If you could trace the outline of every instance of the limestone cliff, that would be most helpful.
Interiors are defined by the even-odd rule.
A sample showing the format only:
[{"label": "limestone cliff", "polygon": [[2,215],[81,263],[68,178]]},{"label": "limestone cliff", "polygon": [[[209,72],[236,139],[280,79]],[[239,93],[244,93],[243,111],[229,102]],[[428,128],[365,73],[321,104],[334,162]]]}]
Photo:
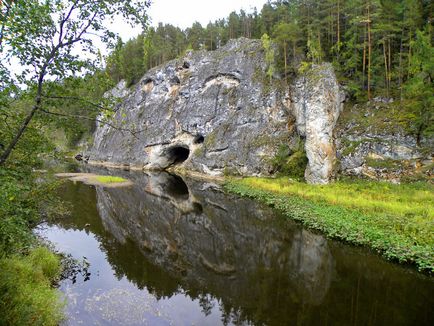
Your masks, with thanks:
[{"label": "limestone cliff", "polygon": [[336,164],[336,151],[334,137],[334,129],[343,107],[342,103],[345,97],[339,86],[331,64],[325,64],[318,66],[314,66],[306,73],[296,79],[293,85],[291,93],[292,97],[293,111],[296,117],[296,122],[298,133],[305,138],[305,148],[308,159],[308,165],[304,175],[307,182],[321,184],[328,183],[333,176]]},{"label": "limestone cliff", "polygon": [[126,91],[120,84],[111,94],[123,98],[109,124],[99,124],[96,130],[94,144],[89,154],[93,162],[108,162],[115,165],[123,164],[141,169],[163,169],[175,166],[212,175],[234,174],[243,175],[269,175],[275,172],[272,161],[281,146],[288,146],[288,156],[296,139],[301,136],[306,138],[306,151],[309,161],[306,173],[307,182],[326,183],[333,176],[335,157],[333,130],[341,109],[342,97],[331,65],[326,64],[314,67],[313,72],[297,78],[290,89],[277,79],[270,86],[265,74],[267,68],[264,58],[264,52],[260,41],[242,38],[230,42],[218,50],[209,52],[205,51],[189,52],[186,56],[150,70],[137,85]]}]

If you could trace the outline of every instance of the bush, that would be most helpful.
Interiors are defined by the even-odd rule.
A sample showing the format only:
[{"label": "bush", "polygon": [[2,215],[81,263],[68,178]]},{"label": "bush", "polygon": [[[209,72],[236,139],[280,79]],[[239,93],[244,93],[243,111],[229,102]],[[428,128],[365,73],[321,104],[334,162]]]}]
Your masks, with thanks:
[{"label": "bush", "polygon": [[58,325],[61,321],[63,317],[62,310],[64,304],[60,297],[60,292],[50,286],[52,283],[57,280],[60,274],[60,261],[58,257],[42,246],[31,251],[29,255],[25,256],[13,256],[6,258],[0,259],[0,325]]},{"label": "bush", "polygon": [[287,145],[281,145],[272,161],[272,165],[275,171],[277,171],[280,176],[289,176],[295,179],[300,180],[304,180],[304,174],[308,161],[303,145],[301,141],[296,151],[289,155],[289,150]]},{"label": "bush", "polygon": [[58,325],[62,318],[62,310],[63,304],[60,300],[60,292],[51,285],[57,280],[60,270],[59,258],[46,248],[38,247],[38,242],[31,230],[41,219],[42,207],[47,214],[53,206],[59,207],[57,197],[53,196],[53,191],[56,187],[56,183],[39,180],[37,183],[34,175],[29,168],[0,168],[0,306],[0,325]]}]

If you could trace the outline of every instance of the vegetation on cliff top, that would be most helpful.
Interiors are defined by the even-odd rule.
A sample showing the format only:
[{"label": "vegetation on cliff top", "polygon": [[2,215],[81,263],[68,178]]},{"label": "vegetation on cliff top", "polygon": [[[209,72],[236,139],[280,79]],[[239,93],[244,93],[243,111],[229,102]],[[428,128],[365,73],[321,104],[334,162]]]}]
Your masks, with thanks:
[{"label": "vegetation on cliff top", "polygon": [[298,221],[311,228],[322,231],[328,236],[355,244],[367,246],[380,252],[389,259],[416,264],[420,270],[434,272],[434,256],[432,250],[434,243],[432,232],[434,228],[434,186],[427,183],[421,183],[394,185],[389,183],[358,181],[344,181],[329,185],[312,185],[288,180],[288,178],[271,179],[257,178],[246,178],[238,180],[232,180],[226,184],[226,189],[237,194],[254,198],[281,210],[289,217]]},{"label": "vegetation on cliff top", "polygon": [[[151,27],[135,38],[124,43],[119,39],[115,48],[107,60],[107,73],[115,83],[124,78],[130,84],[136,83],[146,71],[167,61],[182,56],[186,50],[214,50],[226,44],[229,39],[244,37],[274,41],[277,50],[272,65],[267,62],[267,76],[271,77],[276,70],[287,82],[297,73],[314,63],[328,61],[333,63],[339,79],[353,102],[363,103],[376,97],[400,99],[395,106],[400,110],[404,107],[411,132],[418,137],[432,135],[434,99],[434,48],[432,44],[432,2],[419,0],[326,0],[320,1],[312,0],[290,1],[276,0],[265,3],[261,10],[250,13],[243,11],[233,12],[227,17],[210,23],[205,27],[196,22],[184,30],[168,24]],[[266,61],[270,60],[270,46],[265,42]],[[388,116],[395,115],[392,109]]]}]

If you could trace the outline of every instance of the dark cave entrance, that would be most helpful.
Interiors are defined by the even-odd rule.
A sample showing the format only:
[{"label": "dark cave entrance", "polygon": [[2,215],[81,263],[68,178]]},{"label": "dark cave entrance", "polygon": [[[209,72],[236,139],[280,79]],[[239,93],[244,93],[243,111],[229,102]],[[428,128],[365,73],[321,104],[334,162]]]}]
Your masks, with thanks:
[{"label": "dark cave entrance", "polygon": [[171,165],[176,165],[181,163],[185,161],[189,157],[190,151],[188,147],[184,146],[176,146],[169,148],[166,153],[167,160],[172,163],[169,164]]},{"label": "dark cave entrance", "polygon": [[204,136],[200,134],[199,134],[195,136],[193,140],[193,143],[196,144],[202,144],[204,141]]}]

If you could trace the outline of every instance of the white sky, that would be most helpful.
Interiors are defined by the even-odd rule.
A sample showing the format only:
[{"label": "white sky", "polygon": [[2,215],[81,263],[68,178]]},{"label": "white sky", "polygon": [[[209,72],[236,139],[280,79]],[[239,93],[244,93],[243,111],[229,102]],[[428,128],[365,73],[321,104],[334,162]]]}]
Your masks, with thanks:
[{"label": "white sky", "polygon": [[[204,28],[210,21],[213,22],[218,19],[227,18],[232,11],[238,12],[242,9],[249,13],[253,12],[253,8],[256,7],[260,11],[263,5],[268,0],[152,0],[151,7],[147,10],[150,21],[150,25],[157,26],[159,22],[170,24],[184,29],[191,26],[194,22],[198,21]],[[141,26],[132,27],[120,17],[116,17],[113,21],[108,20],[106,25],[112,31],[120,35],[124,42],[138,35],[142,30]],[[17,60],[12,60],[11,64],[13,72],[20,73],[24,68],[20,66]],[[104,55],[108,52],[105,46],[98,39],[94,39],[95,44],[101,51]],[[80,53],[80,48],[75,50]]]},{"label": "white sky", "polygon": [[[194,22],[198,21],[204,28],[210,22],[223,18],[227,18],[232,11],[238,12],[242,9],[249,13],[255,7],[260,11],[263,5],[268,0],[152,0],[151,6],[148,10],[148,14],[150,18],[150,25],[157,26],[159,22],[165,23],[169,23],[180,28],[184,29],[191,26]],[[131,28],[126,22],[117,22],[110,27],[119,34],[124,41],[136,36],[141,32],[141,27]]]}]

